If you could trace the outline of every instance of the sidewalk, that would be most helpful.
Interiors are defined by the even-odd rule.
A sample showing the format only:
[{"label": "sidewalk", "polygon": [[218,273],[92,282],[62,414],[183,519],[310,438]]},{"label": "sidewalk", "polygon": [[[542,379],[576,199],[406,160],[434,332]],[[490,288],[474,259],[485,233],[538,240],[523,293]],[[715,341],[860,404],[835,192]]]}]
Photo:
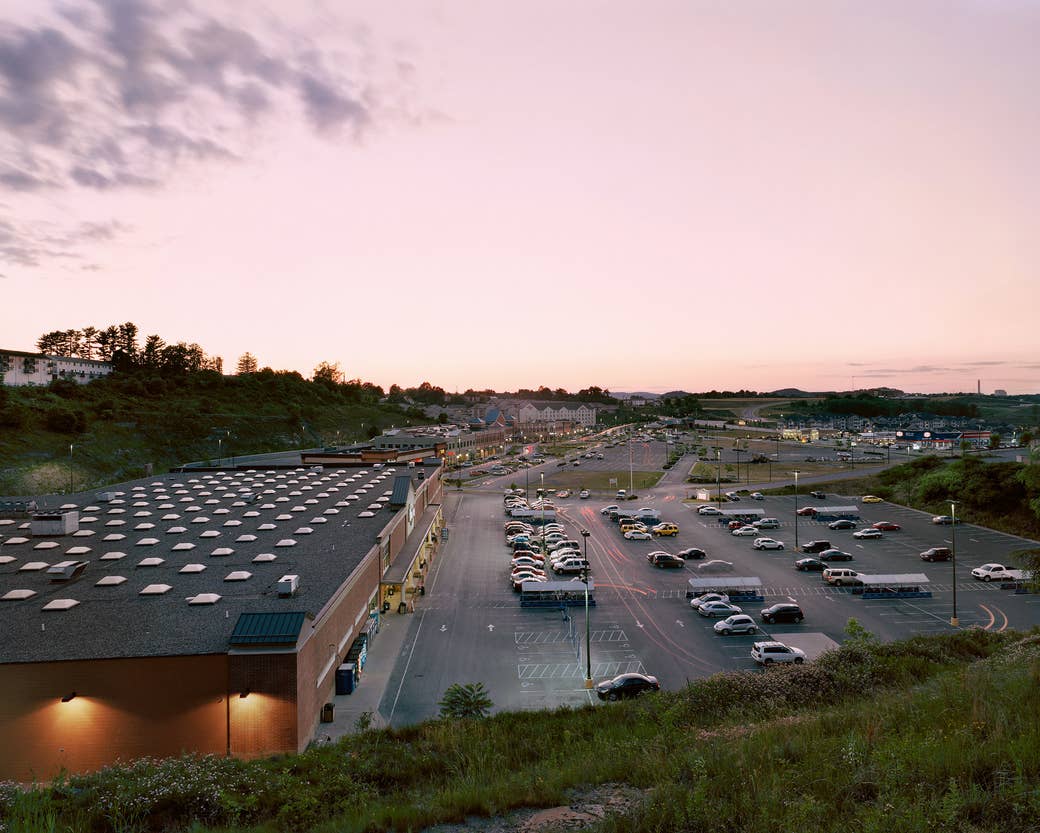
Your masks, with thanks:
[{"label": "sidewalk", "polygon": [[398,660],[408,649],[407,636],[416,622],[415,614],[392,614],[381,616],[380,630],[369,645],[364,671],[353,693],[348,695],[331,695],[329,701],[335,705],[334,721],[330,723],[318,723],[315,735],[315,742],[327,737],[333,741],[342,736],[356,733],[355,723],[366,713],[371,715],[371,728],[381,728],[388,725],[387,717],[379,711],[379,706],[387,690],[389,680]]}]

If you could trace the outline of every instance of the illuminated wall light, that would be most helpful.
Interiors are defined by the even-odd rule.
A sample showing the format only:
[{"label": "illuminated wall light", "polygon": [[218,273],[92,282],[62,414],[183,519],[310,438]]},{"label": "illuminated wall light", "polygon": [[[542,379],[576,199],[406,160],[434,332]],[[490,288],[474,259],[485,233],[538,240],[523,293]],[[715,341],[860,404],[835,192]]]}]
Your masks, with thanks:
[{"label": "illuminated wall light", "polygon": [[78,694],[74,691],[62,697],[61,700],[62,703],[67,703],[72,701]]}]

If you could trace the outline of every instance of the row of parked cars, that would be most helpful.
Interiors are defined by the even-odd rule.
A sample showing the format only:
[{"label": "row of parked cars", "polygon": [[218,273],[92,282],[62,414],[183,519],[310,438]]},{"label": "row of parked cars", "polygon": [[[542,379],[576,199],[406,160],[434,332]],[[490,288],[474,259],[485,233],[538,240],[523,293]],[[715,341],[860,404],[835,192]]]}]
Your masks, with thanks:
[{"label": "row of parked cars", "polygon": [[[735,634],[756,634],[760,626],[752,616],[743,612],[742,608],[732,603],[726,593],[709,592],[693,597],[690,602],[691,607],[702,616],[721,619],[713,627],[715,633],[724,636]],[[754,642],[751,652],[752,659],[763,665],[786,662],[801,664],[805,658],[804,651],[777,641]],[[759,618],[768,625],[781,622],[802,623],[805,614],[797,603],[783,602],[775,604],[760,611]]]},{"label": "row of parked cars", "polygon": [[577,540],[569,538],[562,524],[551,522],[536,530],[532,525],[520,520],[509,520],[504,525],[506,541],[511,553],[510,568],[510,583],[515,591],[521,591],[524,581],[543,582],[548,581],[550,571],[556,575],[583,575],[588,566],[580,550],[581,545]]}]

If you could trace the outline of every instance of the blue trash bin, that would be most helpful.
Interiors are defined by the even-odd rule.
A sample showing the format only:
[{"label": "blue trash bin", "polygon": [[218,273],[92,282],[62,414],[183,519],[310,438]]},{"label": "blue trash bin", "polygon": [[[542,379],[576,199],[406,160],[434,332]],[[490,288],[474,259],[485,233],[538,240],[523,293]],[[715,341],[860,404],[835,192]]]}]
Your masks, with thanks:
[{"label": "blue trash bin", "polygon": [[335,675],[335,691],[337,695],[341,695],[352,694],[356,683],[356,665],[353,663],[344,663],[337,668]]}]

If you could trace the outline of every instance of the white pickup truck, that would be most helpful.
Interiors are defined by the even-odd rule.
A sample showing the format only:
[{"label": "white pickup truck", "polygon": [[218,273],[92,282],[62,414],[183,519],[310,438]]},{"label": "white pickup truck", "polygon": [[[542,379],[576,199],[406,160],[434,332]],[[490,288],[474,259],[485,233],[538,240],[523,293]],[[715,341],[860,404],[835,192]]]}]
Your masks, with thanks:
[{"label": "white pickup truck", "polygon": [[972,569],[971,573],[974,578],[987,582],[994,580],[1007,581],[1023,581],[1030,579],[1030,571],[1012,569],[1008,569],[1003,565],[995,563],[988,563]]}]

